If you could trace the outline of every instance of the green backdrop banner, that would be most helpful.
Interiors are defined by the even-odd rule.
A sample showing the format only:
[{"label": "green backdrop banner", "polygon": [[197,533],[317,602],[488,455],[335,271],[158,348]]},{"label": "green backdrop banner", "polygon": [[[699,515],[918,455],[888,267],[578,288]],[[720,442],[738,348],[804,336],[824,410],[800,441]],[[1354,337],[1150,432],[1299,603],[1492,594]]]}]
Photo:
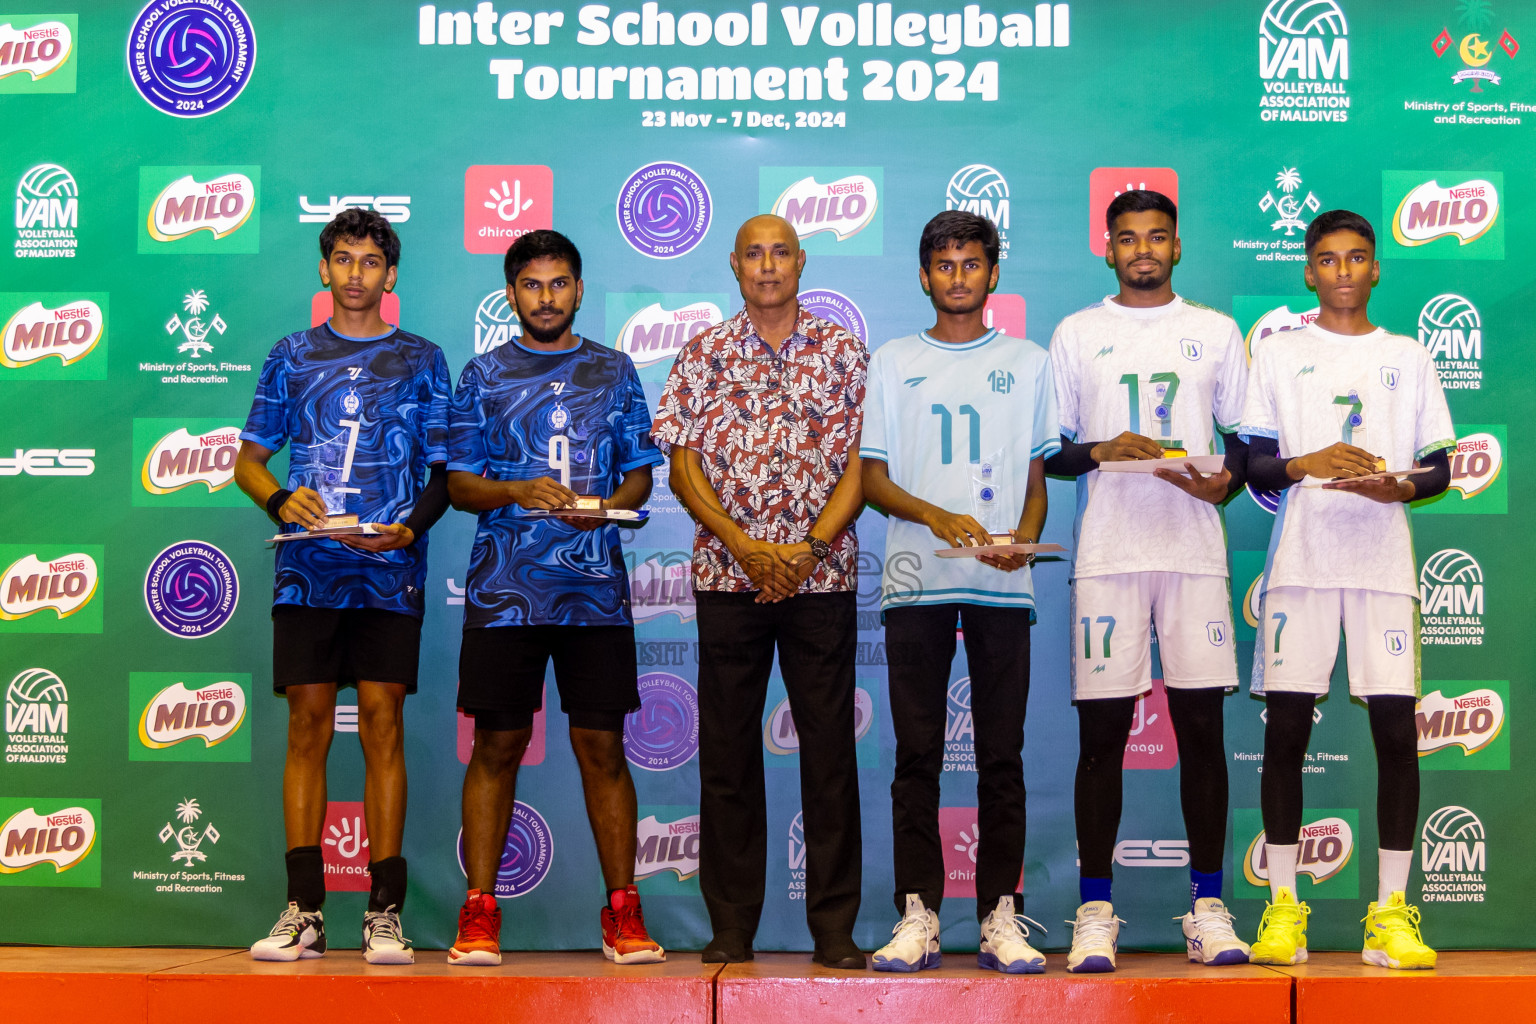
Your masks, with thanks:
[{"label": "green backdrop banner", "polygon": [[[397,293],[385,315],[441,345],[453,370],[516,335],[499,257],[519,233],[553,225],[583,248],[587,293],[577,330],[632,355],[653,403],[678,348],[738,306],[726,256],[741,220],[771,210],[793,221],[809,254],[801,301],[877,345],[932,323],[914,271],[920,226],[945,207],[979,211],[1002,230],[1005,261],[988,317],[1000,330],[1046,342],[1059,319],[1111,291],[1101,210],[1118,190],[1157,187],[1181,204],[1178,292],[1233,313],[1250,340],[1311,321],[1318,307],[1301,279],[1303,230],[1320,210],[1347,206],[1376,220],[1383,268],[1372,317],[1434,353],[1458,428],[1452,489],[1413,514],[1423,614],[1422,821],[1410,897],[1423,903],[1426,939],[1442,948],[1530,945],[1519,917],[1493,910],[1533,884],[1521,793],[1536,771],[1518,731],[1529,695],[1528,489],[1510,426],[1536,414],[1524,348],[1535,291],[1511,244],[1532,224],[1536,14],[1513,0],[1257,0],[1152,6],[1127,2],[736,4],[296,4],[259,0],[60,3],[24,11],[0,0],[0,181],[15,194],[0,289],[0,490],[8,523],[0,555],[0,683],[6,687],[0,787],[0,942],[244,945],[264,933],[282,904],[284,705],[270,694],[270,523],[232,486],[232,459],[262,360],[277,338],[329,314],[316,274],[318,228],[341,208],[366,205],[391,218],[405,243]],[[645,702],[625,733],[641,802],[637,870],[653,933],[669,946],[696,949],[708,935],[697,883],[697,703],[689,523],[659,471],[651,523],[627,539]],[[433,532],[420,693],[408,702],[410,933],[426,947],[448,944],[463,891],[457,797],[472,734],[453,706],[471,517],[451,512]],[[540,715],[498,884],[511,948],[593,947],[601,883],[561,714]],[[1375,877],[1375,768],[1365,713],[1345,696],[1341,677],[1319,711],[1307,772],[1302,868],[1314,948],[1353,948]],[[1030,796],[1025,909],[1050,927],[1040,945],[1064,949],[1077,896],[1071,801],[1076,719],[1067,699],[1066,563],[1043,564],[1025,762]],[[1189,861],[1177,802],[1177,752],[1161,687],[1141,703],[1130,745],[1115,894],[1127,947],[1178,948]],[[884,521],[863,516],[857,744],[867,845],[860,943],[878,947],[892,922],[888,783],[893,764],[878,597]],[[771,837],[762,948],[806,948],[795,728],[775,674],[763,720]],[[946,944],[975,948],[970,896],[976,827],[968,674],[962,656],[953,669],[943,791]],[[346,944],[368,888],[356,711],[349,692],[338,709],[324,840],[334,941]],[[1264,706],[1241,692],[1227,702],[1232,827],[1226,885],[1243,933],[1254,930],[1267,893],[1257,806]],[[1226,509],[1241,661],[1246,679],[1273,499],[1242,493]],[[1071,544],[1072,486],[1055,481],[1046,539]]]}]

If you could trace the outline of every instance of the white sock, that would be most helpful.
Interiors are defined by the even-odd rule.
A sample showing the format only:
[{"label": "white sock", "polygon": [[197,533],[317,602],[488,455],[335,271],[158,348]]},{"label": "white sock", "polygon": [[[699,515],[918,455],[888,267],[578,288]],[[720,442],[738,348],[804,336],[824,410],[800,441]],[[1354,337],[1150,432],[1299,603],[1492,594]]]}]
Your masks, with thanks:
[{"label": "white sock", "polygon": [[1266,860],[1272,901],[1278,898],[1279,888],[1289,888],[1294,898],[1296,891],[1296,881],[1299,844],[1279,845],[1265,843]]},{"label": "white sock", "polygon": [[1400,851],[1396,850],[1378,849],[1379,864],[1378,905],[1385,905],[1393,892],[1406,891],[1413,855],[1413,850]]}]

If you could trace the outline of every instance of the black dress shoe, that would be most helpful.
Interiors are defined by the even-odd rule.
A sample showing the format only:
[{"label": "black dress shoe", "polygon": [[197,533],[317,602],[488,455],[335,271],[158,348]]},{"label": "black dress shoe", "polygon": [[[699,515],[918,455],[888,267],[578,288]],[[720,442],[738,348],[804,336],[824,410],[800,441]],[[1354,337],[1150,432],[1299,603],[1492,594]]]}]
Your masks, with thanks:
[{"label": "black dress shoe", "polygon": [[738,963],[754,960],[754,954],[750,935],[744,932],[727,930],[715,934],[701,953],[701,962],[706,963]]},{"label": "black dress shoe", "polygon": [[867,965],[864,954],[850,937],[827,938],[816,943],[812,958],[814,963],[828,968],[842,970],[865,970]]}]

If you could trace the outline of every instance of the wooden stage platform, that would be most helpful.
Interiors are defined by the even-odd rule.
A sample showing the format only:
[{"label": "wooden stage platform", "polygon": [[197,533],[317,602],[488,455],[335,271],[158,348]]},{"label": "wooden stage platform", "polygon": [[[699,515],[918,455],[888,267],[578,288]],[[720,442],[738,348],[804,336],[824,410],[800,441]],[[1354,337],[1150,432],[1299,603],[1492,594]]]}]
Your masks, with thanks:
[{"label": "wooden stage platform", "polygon": [[243,950],[0,948],[0,1003],[9,1019],[90,1024],[267,1024],[285,1018],[363,1024],[373,1021],[562,1024],[746,1024],[872,1021],[929,1024],[984,1022],[1242,1024],[1324,1024],[1370,1020],[1536,1022],[1536,952],[1444,952],[1435,972],[1394,972],[1362,965],[1357,954],[1317,953],[1300,968],[1202,968],[1172,954],[1123,954],[1113,975],[1073,976],[1063,971],[1064,954],[1050,958],[1044,975],[1012,977],[975,969],[973,955],[946,954],[944,969],[912,975],[828,971],[811,965],[808,954],[760,953],[753,963],[723,967],[701,964],[696,954],[675,953],[665,965],[617,968],[596,952],[509,953],[499,968],[449,968],[441,951],[421,951],[414,967],[369,967],[355,950],[335,950],[322,959],[286,964],[255,963]]}]

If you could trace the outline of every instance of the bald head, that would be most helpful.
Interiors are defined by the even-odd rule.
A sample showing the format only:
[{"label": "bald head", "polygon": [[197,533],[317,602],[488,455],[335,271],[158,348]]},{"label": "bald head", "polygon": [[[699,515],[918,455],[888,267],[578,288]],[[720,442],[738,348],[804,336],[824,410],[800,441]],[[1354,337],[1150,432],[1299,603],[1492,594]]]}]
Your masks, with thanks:
[{"label": "bald head", "polygon": [[730,262],[749,312],[791,309],[797,308],[798,281],[806,259],[793,225],[781,217],[765,214],[750,218],[738,230]]},{"label": "bald head", "polygon": [[798,237],[792,225],[784,218],[771,214],[761,214],[748,219],[739,227],[735,240],[735,251],[739,257],[750,239],[767,240],[771,239],[787,241],[794,250],[799,251]]}]

